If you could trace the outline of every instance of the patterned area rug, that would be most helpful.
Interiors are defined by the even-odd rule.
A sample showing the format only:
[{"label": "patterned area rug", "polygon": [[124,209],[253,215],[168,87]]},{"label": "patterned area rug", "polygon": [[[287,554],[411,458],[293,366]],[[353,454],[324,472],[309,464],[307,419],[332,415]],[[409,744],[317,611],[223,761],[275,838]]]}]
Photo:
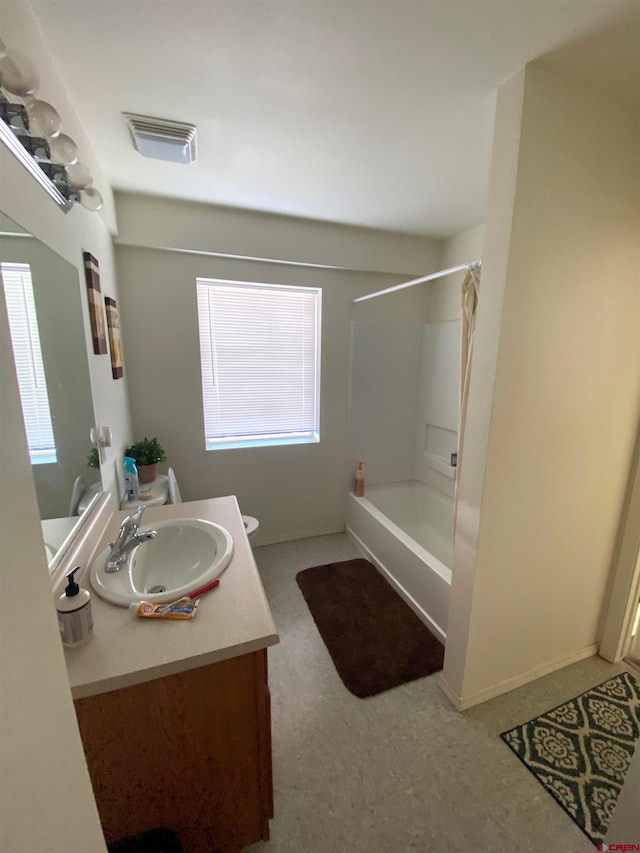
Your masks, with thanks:
[{"label": "patterned area rug", "polygon": [[572,700],[505,733],[500,736],[596,846],[603,841],[640,734],[640,685],[631,674],[625,672],[586,692]]}]

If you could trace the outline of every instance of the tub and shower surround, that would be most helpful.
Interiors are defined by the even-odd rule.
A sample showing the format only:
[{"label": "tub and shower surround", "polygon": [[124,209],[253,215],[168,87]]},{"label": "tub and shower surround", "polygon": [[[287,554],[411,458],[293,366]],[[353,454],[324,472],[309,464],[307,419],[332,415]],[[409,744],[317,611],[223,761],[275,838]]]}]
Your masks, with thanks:
[{"label": "tub and shower surround", "polygon": [[369,486],[363,499],[349,493],[347,511],[347,533],[357,545],[378,568],[438,639],[445,643],[451,578],[453,519],[453,499],[418,480],[401,483]]},{"label": "tub and shower surround", "polygon": [[450,456],[457,451],[460,356],[460,321],[427,324],[353,323],[352,341],[351,392],[349,439],[350,468],[359,458],[367,461],[365,497],[360,499],[349,493],[347,512],[347,533],[384,575],[436,636],[445,641],[452,566],[454,474]]}]

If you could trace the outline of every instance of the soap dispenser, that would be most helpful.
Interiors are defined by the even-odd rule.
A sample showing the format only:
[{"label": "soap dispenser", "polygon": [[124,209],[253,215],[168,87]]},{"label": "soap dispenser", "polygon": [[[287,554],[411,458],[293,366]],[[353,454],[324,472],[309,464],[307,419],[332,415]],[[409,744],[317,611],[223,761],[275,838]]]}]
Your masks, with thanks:
[{"label": "soap dispenser", "polygon": [[77,566],[66,575],[69,584],[55,606],[58,612],[58,621],[63,645],[70,647],[82,645],[90,639],[93,628],[93,620],[91,606],[91,596],[88,590],[81,588],[74,578],[75,574],[81,567]]},{"label": "soap dispenser", "polygon": [[364,481],[364,461],[358,461],[355,477],[355,482],[354,493],[356,497],[364,497],[365,484]]}]

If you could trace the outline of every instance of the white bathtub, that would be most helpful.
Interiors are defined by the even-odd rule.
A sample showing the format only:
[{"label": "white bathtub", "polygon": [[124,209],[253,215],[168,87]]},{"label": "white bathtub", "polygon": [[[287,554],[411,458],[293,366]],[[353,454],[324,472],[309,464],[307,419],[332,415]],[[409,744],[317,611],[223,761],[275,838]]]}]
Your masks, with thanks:
[{"label": "white bathtub", "polygon": [[409,481],[385,485],[367,486],[364,499],[349,494],[347,512],[347,532],[356,544],[378,568],[422,620],[441,641],[445,643],[449,601],[453,544],[453,499],[418,481]]}]

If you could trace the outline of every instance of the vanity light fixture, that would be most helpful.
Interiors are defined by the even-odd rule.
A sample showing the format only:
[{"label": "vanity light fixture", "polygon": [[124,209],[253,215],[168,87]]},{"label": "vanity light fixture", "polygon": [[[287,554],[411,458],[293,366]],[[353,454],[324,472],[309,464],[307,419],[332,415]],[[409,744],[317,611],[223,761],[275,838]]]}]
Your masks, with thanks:
[{"label": "vanity light fixture", "polygon": [[60,207],[66,212],[78,201],[87,210],[98,211],[103,205],[102,195],[92,185],[93,181],[87,168],[78,162],[78,149],[72,138],[62,132],[62,118],[51,104],[36,98],[38,79],[33,67],[27,58],[17,54],[11,57],[0,39],[0,139]]},{"label": "vanity light fixture", "polygon": [[176,163],[187,164],[193,162],[196,158],[196,127],[192,124],[128,113],[123,113],[130,131],[135,148],[142,155],[146,157]]}]

